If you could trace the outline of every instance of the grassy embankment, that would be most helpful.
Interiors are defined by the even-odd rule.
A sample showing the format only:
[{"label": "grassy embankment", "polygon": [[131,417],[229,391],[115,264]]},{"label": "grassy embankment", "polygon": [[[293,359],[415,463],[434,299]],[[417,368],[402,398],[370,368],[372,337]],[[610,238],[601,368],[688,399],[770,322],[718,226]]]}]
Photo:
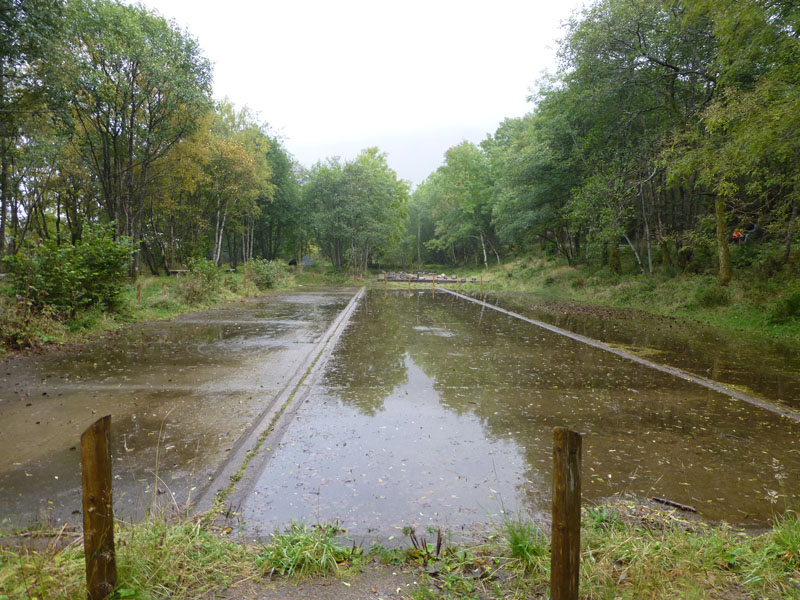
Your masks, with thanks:
[{"label": "grassy embankment", "polygon": [[[119,577],[116,598],[153,598],[196,599],[214,590],[230,589],[228,597],[237,597],[237,590],[277,581],[289,598],[296,578],[320,576],[352,583],[360,573],[383,563],[410,574],[419,585],[405,589],[407,597],[419,600],[438,598],[547,598],[549,575],[549,549],[546,537],[533,522],[513,519],[487,532],[481,542],[471,545],[452,545],[446,542],[439,551],[418,532],[408,548],[391,550],[377,546],[367,551],[338,541],[334,527],[293,527],[262,545],[239,544],[200,518],[153,518],[142,523],[120,526],[116,534]],[[614,505],[584,509],[582,526],[581,591],[582,598],[800,598],[800,518],[789,511],[770,530],[756,537],[724,527],[683,520],[673,514],[622,501]],[[0,549],[0,598],[85,599],[83,550],[79,537],[63,537],[42,550]],[[423,536],[436,541],[436,533]]]},{"label": "grassy embankment", "polygon": [[[481,267],[427,266],[425,270],[456,275],[484,282],[463,284],[463,290],[533,293],[548,301],[571,302],[616,308],[636,309],[653,314],[699,321],[726,332],[744,332],[749,335],[800,342],[800,274],[795,267],[784,265],[774,257],[781,252],[778,247],[757,250],[735,246],[732,250],[735,276],[729,286],[720,289],[711,273],[677,273],[675,268],[656,265],[652,276],[640,274],[632,258],[623,252],[622,275],[610,274],[607,267],[569,266],[562,260],[535,255],[507,260],[502,264],[491,262],[487,270]],[[187,312],[204,309],[266,293],[238,272],[219,277],[218,285],[211,289],[191,290],[184,278],[162,277],[143,277],[123,287],[118,308],[111,312],[98,308],[81,312],[67,320],[35,315],[29,320],[20,314],[11,328],[7,316],[0,315],[0,353],[15,347],[81,340],[94,334],[136,322],[166,319]],[[296,268],[285,272],[276,284],[276,289],[295,286],[350,285],[375,284],[379,271],[374,271],[362,279],[347,273],[335,273],[327,264],[309,268]],[[0,313],[10,314],[13,298],[9,285],[0,282]],[[14,328],[21,329],[21,335],[6,335]],[[137,286],[143,287],[141,301],[137,301]],[[393,283],[391,288],[406,288],[405,283]],[[14,343],[20,337],[22,344]]]},{"label": "grassy embankment", "polygon": [[132,323],[169,319],[180,314],[217,307],[230,302],[245,301],[250,298],[295,286],[330,285],[363,285],[361,281],[347,275],[337,274],[323,267],[319,268],[284,270],[270,289],[260,287],[242,273],[221,273],[214,282],[204,282],[190,276],[174,277],[141,276],[134,282],[129,282],[122,287],[116,307],[112,311],[97,307],[80,311],[68,318],[58,318],[47,313],[25,311],[14,299],[14,292],[7,282],[0,281],[0,357],[5,352],[50,344],[60,344],[84,340],[94,335],[119,328]]},{"label": "grassy embankment", "polygon": [[[717,285],[715,275],[707,273],[677,273],[675,268],[656,265],[652,276],[641,274],[630,256],[623,264],[624,275],[612,275],[607,269],[584,265],[568,266],[563,260],[534,256],[512,259],[499,265],[495,262],[489,264],[489,268],[433,266],[426,268],[437,273],[457,274],[461,277],[483,279],[482,290],[501,292],[533,292],[546,300],[581,303],[616,308],[641,310],[648,313],[698,321],[727,332],[745,332],[750,335],[800,342],[800,273],[797,268],[780,264],[773,256],[781,250],[775,247],[772,252],[764,251],[761,258],[743,254],[751,250],[736,246],[732,251],[734,275],[729,286],[722,288]],[[480,284],[464,284],[463,289],[479,290]]]}]

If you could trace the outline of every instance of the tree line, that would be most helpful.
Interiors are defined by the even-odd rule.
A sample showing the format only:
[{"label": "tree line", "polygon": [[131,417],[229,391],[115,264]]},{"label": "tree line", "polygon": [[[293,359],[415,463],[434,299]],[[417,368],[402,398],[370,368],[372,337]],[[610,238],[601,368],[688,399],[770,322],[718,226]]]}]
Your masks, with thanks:
[{"label": "tree line", "polygon": [[234,265],[255,258],[292,258],[317,250],[338,269],[358,275],[374,265],[488,264],[539,246],[573,263],[597,260],[618,274],[622,247],[641,273],[652,273],[657,266],[701,271],[712,266],[724,286],[731,278],[730,236],[734,228],[780,245],[779,263],[793,263],[800,201],[800,7],[787,0],[598,0],[568,21],[559,49],[560,70],[540,81],[532,95],[533,109],[523,117],[507,119],[480,144],[462,143],[447,150],[442,165],[411,193],[377,148],[366,149],[351,161],[332,157],[307,169],[297,164],[278,136],[250,110],[211,98],[212,70],[194,37],[148,9],[107,0],[0,0],[0,247],[5,255],[25,254],[43,243],[77,245],[101,224],[132,245],[128,273],[168,271],[199,258]]},{"label": "tree line", "polygon": [[715,263],[720,285],[731,280],[730,237],[735,228],[781,243],[780,261],[793,262],[792,244],[796,242],[800,184],[800,5],[785,0],[740,0],[734,3],[711,0],[599,0],[569,20],[559,48],[560,72],[541,81],[531,99],[536,107],[524,117],[507,119],[480,146],[465,142],[448,150],[443,165],[412,194],[405,240],[405,256],[420,262],[500,261],[501,255],[539,245],[552,249],[570,263],[591,260],[603,261],[612,272],[620,272],[619,247],[628,248],[640,272],[653,273],[654,264],[701,269],[706,263]]},{"label": "tree line", "polygon": [[10,257],[33,252],[39,245],[80,245],[88,228],[109,223],[116,238],[131,244],[129,275],[148,270],[155,274],[185,265],[198,257],[236,265],[254,258],[298,257],[318,244],[340,268],[347,262],[360,269],[393,238],[384,221],[396,222],[404,207],[408,192],[377,150],[367,150],[350,163],[333,160],[307,171],[297,164],[280,139],[258,116],[225,100],[212,101],[212,71],[195,38],[150,10],[109,0],[0,0],[0,249]]}]

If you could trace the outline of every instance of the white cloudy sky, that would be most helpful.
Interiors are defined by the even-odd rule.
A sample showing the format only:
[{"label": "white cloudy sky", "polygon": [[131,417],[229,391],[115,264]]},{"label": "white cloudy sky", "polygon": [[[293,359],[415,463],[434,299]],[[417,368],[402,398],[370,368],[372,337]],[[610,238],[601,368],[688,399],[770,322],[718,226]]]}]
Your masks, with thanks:
[{"label": "white cloudy sky", "polygon": [[562,24],[583,1],[579,0],[260,0],[143,0],[144,4],[189,30],[198,40],[207,57],[214,63],[215,97],[228,96],[236,105],[248,105],[286,139],[287,149],[306,167],[329,156],[354,157],[361,148],[377,146],[389,155],[389,163],[402,178],[418,183],[441,164],[444,151],[465,139],[478,143],[506,117],[520,116],[532,108],[525,99],[544,70],[554,71],[556,42],[563,34]]}]

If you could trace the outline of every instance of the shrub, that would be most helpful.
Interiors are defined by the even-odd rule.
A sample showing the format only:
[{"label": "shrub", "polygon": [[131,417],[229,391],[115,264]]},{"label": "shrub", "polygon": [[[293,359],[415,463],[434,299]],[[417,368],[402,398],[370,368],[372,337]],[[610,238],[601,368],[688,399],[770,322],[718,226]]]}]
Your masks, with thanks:
[{"label": "shrub", "polygon": [[711,285],[700,284],[695,289],[693,297],[693,301],[696,306],[706,308],[710,308],[727,305],[730,300],[729,293],[727,289],[715,284]]},{"label": "shrub", "polygon": [[42,312],[46,307],[56,316],[74,316],[77,310],[96,305],[109,309],[117,307],[122,286],[126,277],[128,264],[133,250],[129,238],[114,239],[112,225],[84,227],[82,240],[75,244],[65,243],[57,244],[56,240],[47,240],[40,244],[22,250],[15,255],[4,259],[8,268],[9,278],[16,294],[24,300],[31,312]]},{"label": "shrub", "polygon": [[4,348],[21,349],[40,343],[45,343],[59,339],[63,336],[63,327],[53,318],[51,309],[47,306],[39,313],[32,312],[24,302],[15,302],[0,296],[0,355]]},{"label": "shrub", "polygon": [[243,272],[246,279],[253,282],[259,290],[272,289],[280,281],[284,274],[284,266],[276,261],[257,259],[247,261],[243,268]]},{"label": "shrub", "polygon": [[716,258],[711,245],[702,240],[693,246],[684,246],[678,251],[677,258],[678,265],[683,271],[688,273],[703,274],[711,273],[716,267]]},{"label": "shrub", "polygon": [[219,290],[222,273],[215,263],[206,259],[197,259],[191,263],[189,273],[178,281],[176,288],[178,295],[185,304],[197,304],[214,297]]},{"label": "shrub", "polygon": [[785,323],[794,319],[800,318],[800,289],[790,293],[784,298],[778,301],[770,313],[770,321],[774,323]]}]

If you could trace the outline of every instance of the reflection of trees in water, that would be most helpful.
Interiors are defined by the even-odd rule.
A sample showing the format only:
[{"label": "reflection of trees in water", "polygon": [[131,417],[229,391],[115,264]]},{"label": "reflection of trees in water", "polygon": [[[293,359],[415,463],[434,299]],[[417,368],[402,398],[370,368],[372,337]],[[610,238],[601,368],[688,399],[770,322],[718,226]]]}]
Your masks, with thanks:
[{"label": "reflection of trees in water", "polygon": [[[485,422],[489,431],[504,437],[519,424],[542,419],[546,414],[559,418],[561,400],[574,392],[614,390],[632,385],[629,366],[618,358],[528,325],[519,325],[507,316],[490,310],[481,315],[475,306],[449,295],[389,293],[374,291],[366,296],[340,342],[340,347],[326,374],[326,385],[336,388],[343,400],[369,414],[375,414],[396,387],[407,382],[406,353],[432,379],[441,404],[458,414],[473,413]],[[636,384],[638,389],[656,389],[660,378],[638,374]]]},{"label": "reflection of trees in water", "polygon": [[[598,498],[620,491],[648,494],[652,486],[677,495],[681,489],[675,482],[687,473],[695,490],[705,490],[704,465],[724,466],[746,472],[748,480],[770,475],[768,460],[760,454],[772,438],[782,440],[785,447],[791,446],[778,418],[764,417],[754,422],[752,406],[730,403],[725,397],[630,362],[491,311],[444,294],[388,294],[372,292],[344,336],[335,366],[328,374],[328,384],[337,387],[342,399],[366,414],[373,414],[405,383],[410,394],[432,384],[437,397],[419,400],[437,402],[456,415],[478,418],[488,441],[513,441],[523,457],[526,480],[518,485],[537,507],[549,494],[553,426],[567,426],[585,433],[586,497]],[[413,361],[425,375],[425,381],[414,382],[405,361]],[[707,491],[720,497],[743,492],[725,480],[726,493]],[[406,410],[414,411],[413,397]],[[497,455],[498,469],[504,457]]]},{"label": "reflection of trees in water", "polygon": [[333,387],[344,402],[353,406],[366,415],[373,415],[382,410],[384,401],[396,387],[408,381],[405,360],[406,337],[410,315],[408,298],[386,297],[382,293],[372,292],[365,296],[339,342],[339,346],[325,374],[326,386]]}]

